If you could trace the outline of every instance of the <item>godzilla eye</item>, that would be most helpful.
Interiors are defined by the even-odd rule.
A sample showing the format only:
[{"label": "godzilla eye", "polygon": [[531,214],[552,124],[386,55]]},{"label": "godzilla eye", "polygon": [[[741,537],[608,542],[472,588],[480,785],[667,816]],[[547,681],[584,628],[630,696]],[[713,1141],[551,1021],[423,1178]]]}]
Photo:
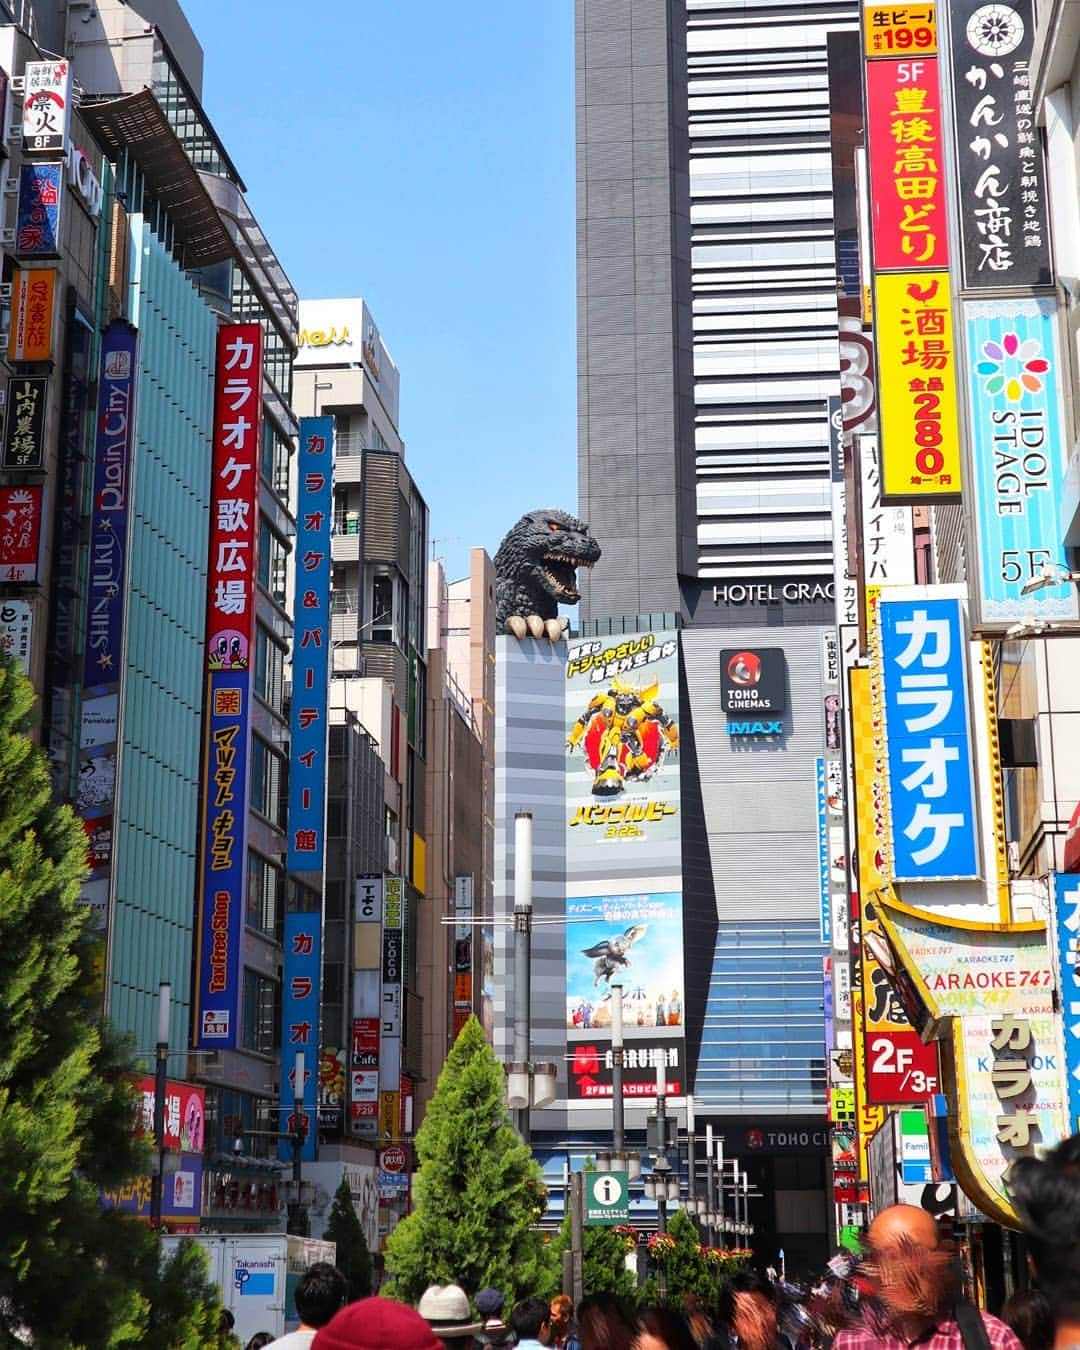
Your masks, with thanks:
[{"label": "godzilla eye", "polygon": [[549,531],[554,532],[559,532],[560,527],[557,523],[549,521],[548,524]]}]

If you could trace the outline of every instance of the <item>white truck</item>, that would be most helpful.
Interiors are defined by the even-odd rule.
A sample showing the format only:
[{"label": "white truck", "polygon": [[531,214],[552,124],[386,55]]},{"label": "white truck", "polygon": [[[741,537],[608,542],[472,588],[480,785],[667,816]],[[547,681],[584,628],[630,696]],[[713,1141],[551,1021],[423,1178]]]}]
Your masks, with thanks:
[{"label": "white truck", "polygon": [[[319,1261],[335,1262],[336,1243],[284,1234],[232,1234],[203,1232],[190,1235],[209,1255],[211,1278],[219,1289],[222,1305],[234,1313],[236,1334],[243,1346],[258,1331],[266,1331],[277,1337],[299,1326],[292,1294],[304,1269]],[[181,1238],[177,1235],[165,1235],[162,1239],[162,1256],[170,1256]]]}]

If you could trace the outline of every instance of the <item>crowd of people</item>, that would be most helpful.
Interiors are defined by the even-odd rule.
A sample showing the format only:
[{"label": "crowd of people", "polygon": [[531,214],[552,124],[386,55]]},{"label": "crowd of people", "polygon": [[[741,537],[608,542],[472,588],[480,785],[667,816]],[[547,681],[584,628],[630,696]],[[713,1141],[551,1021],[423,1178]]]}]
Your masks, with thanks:
[{"label": "crowd of people", "polygon": [[1078,1350],[1080,1346],[1080,1136],[1073,1136],[1041,1159],[1023,1158],[1013,1166],[1009,1185],[1027,1238],[1029,1283],[1009,1296],[1000,1319],[966,1302],[958,1293],[956,1253],[929,1212],[910,1205],[895,1205],[881,1211],[867,1229],[865,1252],[835,1256],[823,1278],[807,1288],[784,1283],[771,1268],[763,1275],[744,1269],[725,1282],[712,1309],[687,1295],[680,1304],[634,1308],[610,1294],[588,1295],[576,1307],[568,1296],[523,1299],[510,1307],[499,1290],[483,1288],[472,1301],[458,1284],[429,1286],[415,1308],[381,1296],[347,1303],[344,1278],[324,1262],[305,1272],[295,1294],[301,1329],[275,1341],[253,1339],[246,1350],[324,1350],[479,1350],[483,1347],[517,1346],[521,1350]]}]

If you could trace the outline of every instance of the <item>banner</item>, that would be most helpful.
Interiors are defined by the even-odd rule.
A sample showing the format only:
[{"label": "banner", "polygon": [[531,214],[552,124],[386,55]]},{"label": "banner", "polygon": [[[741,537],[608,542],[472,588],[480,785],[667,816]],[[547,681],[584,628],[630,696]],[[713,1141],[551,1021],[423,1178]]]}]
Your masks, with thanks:
[{"label": "banner", "polygon": [[104,333],[101,346],[90,531],[87,614],[83,658],[83,692],[79,738],[80,771],[76,801],[90,842],[90,872],[82,886],[79,899],[92,911],[88,931],[103,940],[109,927],[111,889],[111,855],[119,730],[119,692],[124,658],[123,623],[127,581],[128,516],[131,499],[138,333],[123,320],[113,320]]},{"label": "banner", "polygon": [[973,300],[963,304],[969,372],[968,394],[971,429],[971,473],[975,484],[976,544],[979,582],[970,589],[980,623],[1006,625],[1027,620],[1077,620],[1079,595],[1072,584],[1046,586],[1024,595],[1025,584],[1042,575],[1043,567],[1067,571],[1071,568],[1061,539],[1060,512],[1068,449],[1064,426],[1056,298]]},{"label": "banner", "polygon": [[49,380],[48,376],[10,376],[7,388],[7,414],[0,467],[6,470],[40,470],[44,467]]},{"label": "banner", "polygon": [[926,3],[885,7],[866,4],[863,9],[864,42],[866,58],[909,56],[929,56],[937,53],[936,5],[931,1]]},{"label": "banner", "polygon": [[[319,1043],[321,992],[321,912],[293,913],[285,914],[282,990],[283,1030],[280,1063],[280,1102],[291,1107],[300,1087],[307,1130],[301,1154],[305,1161],[314,1161],[316,1156],[319,1077]],[[279,1157],[284,1161],[291,1161],[295,1155],[292,1143],[284,1140],[280,1142]],[[296,1056],[299,1051],[304,1053],[304,1082],[296,1084]],[[294,1111],[290,1110],[284,1129],[292,1131],[297,1125]]]},{"label": "banner", "polygon": [[1064,1069],[1068,1095],[1068,1133],[1080,1131],[1080,875],[1052,874],[1057,964],[1057,980],[1060,997],[1065,1058]]},{"label": "banner", "polygon": [[293,661],[287,867],[291,874],[311,873],[321,889],[325,850],[325,811],[327,764],[330,613],[331,531],[333,516],[332,479],[334,420],[329,418],[301,418],[297,467],[297,519],[294,606],[295,623]]},{"label": "banner", "polygon": [[52,359],[52,342],[55,286],[57,273],[55,268],[17,268],[13,277],[8,357],[11,361],[46,361]]},{"label": "banner", "polygon": [[22,100],[22,148],[24,152],[53,152],[66,151],[70,109],[71,77],[69,63],[62,59],[26,62],[23,74],[24,86]]},{"label": "banner", "polygon": [[202,770],[201,855],[196,933],[196,969],[193,1042],[196,1049],[237,1048],[240,1035],[239,1021],[242,995],[241,945],[243,940],[246,867],[247,782],[250,709],[250,686],[248,672],[218,671],[208,675],[206,730]]},{"label": "banner", "polygon": [[949,267],[946,209],[946,194],[941,129],[942,112],[937,57],[920,55],[898,60],[869,61],[866,66],[867,124],[873,229],[873,257],[875,270],[934,269]]},{"label": "banner", "polygon": [[981,875],[973,774],[974,749],[969,710],[966,625],[959,598],[934,599],[931,587],[922,599],[898,599],[887,589],[880,594],[879,611],[892,834],[893,880],[912,882],[975,878]]},{"label": "banner", "polygon": [[1048,286],[1053,284],[1045,175],[1039,133],[1033,111],[1030,62],[1035,29],[1033,0],[1017,0],[989,5],[982,0],[952,0],[949,11],[957,200],[963,265],[963,285],[969,290]]},{"label": "banner", "polygon": [[912,585],[916,579],[912,511],[909,506],[886,506],[882,500],[881,460],[877,436],[861,435],[857,437],[861,505],[863,580],[865,585]]},{"label": "banner", "polygon": [[58,256],[59,250],[61,210],[63,197],[63,166],[62,162],[48,163],[24,161],[20,168],[16,224],[15,252],[22,256]]},{"label": "banner", "polygon": [[0,486],[0,581],[25,582],[36,582],[39,578],[41,562],[41,533],[43,502],[43,487],[37,484],[23,486]]},{"label": "banner", "polygon": [[878,350],[878,405],[881,422],[883,498],[887,501],[937,502],[959,500],[961,491],[960,437],[957,398],[957,362],[948,273],[885,273],[875,277],[875,309]]}]

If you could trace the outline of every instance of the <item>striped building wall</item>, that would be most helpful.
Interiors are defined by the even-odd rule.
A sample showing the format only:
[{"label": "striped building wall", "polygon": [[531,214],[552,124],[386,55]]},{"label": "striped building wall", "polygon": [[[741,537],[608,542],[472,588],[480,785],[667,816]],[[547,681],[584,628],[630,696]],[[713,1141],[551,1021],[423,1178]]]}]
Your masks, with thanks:
[{"label": "striped building wall", "polygon": [[131,249],[139,340],[139,366],[123,698],[114,846],[115,898],[109,979],[109,1014],[114,1025],[133,1034],[140,1050],[154,1044],[159,981],[172,981],[173,1045],[187,1042],[196,849],[209,491],[215,316],[149,228],[133,216]]},{"label": "striped building wall", "polygon": [[825,400],[838,391],[836,292],[828,121],[827,32],[857,28],[858,6],[849,0],[807,0],[779,4],[758,0],[686,0],[695,431],[697,502],[697,576],[704,578],[784,578],[829,574],[832,564]]}]

